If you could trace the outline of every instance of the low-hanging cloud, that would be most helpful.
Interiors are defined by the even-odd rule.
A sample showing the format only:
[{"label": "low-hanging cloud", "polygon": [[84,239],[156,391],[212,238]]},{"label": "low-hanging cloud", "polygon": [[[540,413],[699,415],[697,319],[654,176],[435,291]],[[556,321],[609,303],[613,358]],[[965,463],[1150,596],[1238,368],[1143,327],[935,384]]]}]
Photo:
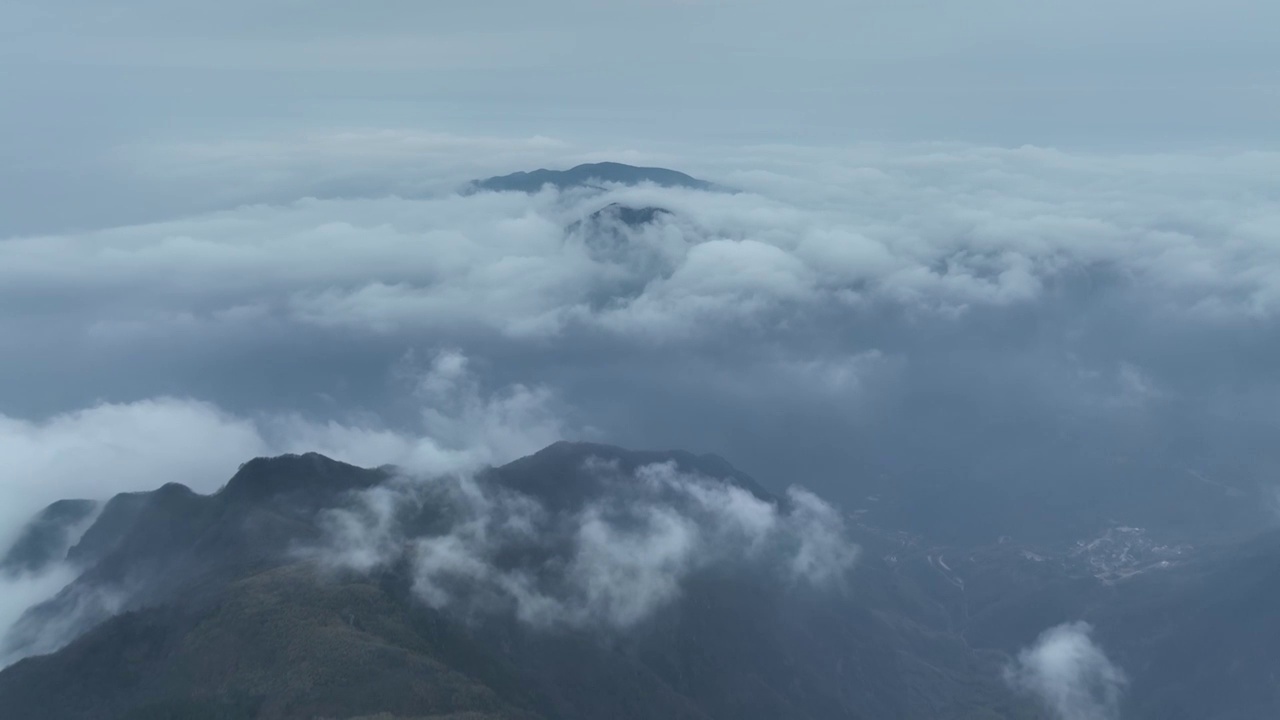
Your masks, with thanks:
[{"label": "low-hanging cloud", "polygon": [[[0,536],[1,557],[35,513],[56,500],[74,498],[105,500],[119,492],[149,491],[169,482],[180,482],[202,493],[214,492],[249,458],[293,452],[318,452],[365,467],[393,464],[417,473],[461,472],[526,455],[556,440],[565,432],[548,389],[518,385],[496,388],[485,387],[470,368],[470,359],[459,351],[447,349],[405,358],[397,367],[396,380],[420,408],[415,431],[392,430],[373,416],[322,421],[295,414],[236,416],[206,402],[168,397],[123,404],[105,404],[35,422],[0,416]],[[23,629],[29,636],[12,643],[19,651],[0,658],[0,665],[63,645],[84,629],[81,618],[109,615],[128,598],[128,589],[77,587],[78,596],[70,612]],[[0,572],[0,639],[5,639],[25,611],[61,591],[83,569],[63,560],[31,571]],[[87,521],[69,529],[62,554],[87,527]]]},{"label": "low-hanging cloud", "polygon": [[45,523],[41,529],[47,531],[56,527],[61,531],[42,533],[48,555],[44,558],[10,558],[7,553],[0,553],[0,669],[28,656],[56,650],[86,629],[91,617],[99,617],[116,611],[123,596],[115,590],[84,587],[77,588],[65,611],[37,622],[22,622],[28,610],[54,597],[76,578],[79,569],[72,563],[61,559],[97,518],[103,505],[99,504],[82,517],[64,523],[42,515],[37,522]]},{"label": "low-hanging cloud", "polygon": [[233,415],[208,402],[176,397],[162,397],[130,403],[105,403],[35,422],[0,415],[0,491],[7,500],[0,508],[0,545],[8,546],[19,526],[38,510],[56,500],[72,498],[105,499],[116,493],[152,490],[167,482],[181,482],[202,493],[217,490],[247,458],[291,452],[320,452],[351,463],[370,466],[392,463],[421,472],[444,472],[510,460],[550,444],[565,432],[548,388],[515,385],[494,389],[483,387],[469,367],[469,357],[456,350],[440,350],[419,361],[412,356],[397,365],[398,378],[420,411],[416,432],[389,429],[376,418],[356,415],[338,420],[320,421],[295,414]]},{"label": "low-hanging cloud", "polygon": [[0,546],[7,547],[21,525],[37,511],[55,500],[71,498],[104,499],[117,492],[150,490],[167,482],[182,482],[204,491],[216,490],[244,460],[264,453],[270,448],[254,421],[229,415],[211,404],[178,398],[159,398],[124,404],[104,404],[34,422],[0,415],[0,491],[6,500],[0,508]]},{"label": "low-hanging cloud", "polygon": [[1125,675],[1092,639],[1093,628],[1086,623],[1078,622],[1061,625],[1045,631],[1031,647],[1020,652],[1014,664],[1006,670],[1006,678],[1016,689],[1035,696],[1060,720],[1119,720],[1122,693],[1127,681]]},{"label": "low-hanging cloud", "polygon": [[[0,617],[6,624],[0,625],[0,669],[28,657],[56,652],[101,622],[126,608],[131,593],[123,588],[68,583],[75,578],[76,568],[63,564],[35,575],[5,579],[0,585],[6,592],[17,592],[16,597],[4,603],[10,617]],[[39,612],[41,603],[56,596],[59,601],[58,612],[34,617],[26,613],[30,611]]]},{"label": "low-hanging cloud", "polygon": [[[842,515],[815,495],[793,487],[784,508],[725,481],[682,472],[672,463],[651,464],[625,474],[617,464],[589,457],[583,469],[592,477],[597,492],[568,507],[556,507],[484,476],[452,475],[427,479],[404,477],[361,494],[353,506],[327,514],[328,545],[305,553],[337,567],[366,572],[405,561],[412,571],[414,592],[429,606],[469,615],[503,610],[536,627],[632,627],[677,599],[690,575],[707,568],[743,564],[775,574],[780,582],[829,588],[844,583],[859,552],[846,535]],[[445,507],[444,528],[421,529],[421,514],[438,512]]]},{"label": "low-hanging cloud", "polygon": [[[18,576],[0,576],[0,642],[6,640],[10,630],[21,618],[27,610],[51,598],[75,578],[75,571],[71,568],[64,565],[35,574]],[[11,652],[6,648],[0,645],[0,668],[4,668],[28,654],[24,652]]]}]

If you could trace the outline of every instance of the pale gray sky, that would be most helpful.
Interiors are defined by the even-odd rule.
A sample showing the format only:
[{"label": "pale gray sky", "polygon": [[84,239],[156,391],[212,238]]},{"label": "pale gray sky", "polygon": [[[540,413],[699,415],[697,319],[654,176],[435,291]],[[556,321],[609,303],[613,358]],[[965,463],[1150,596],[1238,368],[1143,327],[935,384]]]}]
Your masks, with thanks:
[{"label": "pale gray sky", "polygon": [[0,7],[0,235],[127,218],[139,194],[165,192],[123,177],[119,147],[144,142],[253,136],[310,129],[397,127],[466,134],[541,135],[601,146],[720,142],[839,144],[872,141],[955,140],[1009,146],[1025,144],[1121,149],[1270,144],[1280,120],[1280,50],[1274,40],[1280,5],[1266,0],[1049,0],[899,1],[773,0],[690,0],[499,2],[233,0],[220,3],[72,0],[4,0]]}]

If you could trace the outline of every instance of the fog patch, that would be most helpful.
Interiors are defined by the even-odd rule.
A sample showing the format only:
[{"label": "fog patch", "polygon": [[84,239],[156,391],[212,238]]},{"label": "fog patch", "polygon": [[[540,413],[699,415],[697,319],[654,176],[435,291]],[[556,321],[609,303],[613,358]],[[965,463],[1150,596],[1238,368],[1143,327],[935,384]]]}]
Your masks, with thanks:
[{"label": "fog patch", "polygon": [[0,515],[0,546],[7,550],[22,526],[38,511],[56,500],[74,498],[105,499],[119,492],[151,490],[167,482],[181,482],[201,491],[215,491],[246,459],[266,453],[271,449],[251,419],[234,417],[211,404],[184,398],[161,397],[129,403],[106,403],[36,421],[0,415]]},{"label": "fog patch", "polygon": [[12,630],[28,609],[52,598],[77,576],[77,572],[65,563],[39,573],[14,576],[0,576],[0,668],[4,668],[35,652],[24,649],[20,651],[9,647],[8,639]]},{"label": "fog patch", "polygon": [[1017,689],[1035,697],[1060,720],[1119,720],[1121,695],[1127,682],[1125,674],[1115,666],[1091,637],[1093,629],[1088,623],[1078,622],[1058,626],[1045,631],[1032,646],[1019,653],[1014,664],[1006,669],[1006,680]]},{"label": "fog patch", "polygon": [[[132,593],[124,588],[71,583],[79,572],[72,564],[64,563],[40,575],[0,584],[6,591],[12,588],[20,593],[11,607],[5,602],[5,612],[16,611],[0,636],[0,668],[24,658],[56,652],[95,626],[125,609]],[[55,600],[53,604],[43,604],[48,600]]]}]

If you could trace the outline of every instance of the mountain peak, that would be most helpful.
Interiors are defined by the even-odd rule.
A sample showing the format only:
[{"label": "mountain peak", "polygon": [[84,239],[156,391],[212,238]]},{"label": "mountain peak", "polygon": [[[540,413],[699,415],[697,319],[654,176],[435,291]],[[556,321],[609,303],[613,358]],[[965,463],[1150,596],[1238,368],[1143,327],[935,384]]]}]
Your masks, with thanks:
[{"label": "mountain peak", "polygon": [[590,499],[603,491],[600,475],[588,466],[588,461],[597,460],[615,464],[623,474],[632,474],[645,465],[672,463],[680,472],[705,476],[739,487],[765,501],[778,502],[777,498],[766,490],[755,480],[716,455],[699,455],[684,451],[636,451],[599,443],[568,441],[559,441],[531,455],[490,470],[499,482],[536,497],[554,507],[572,506]]},{"label": "mountain peak", "polygon": [[635,207],[614,202],[596,211],[589,216],[587,220],[599,223],[608,220],[614,220],[626,226],[635,228],[655,222],[659,217],[673,215],[671,211],[664,208],[652,206]]},{"label": "mountain peak", "polygon": [[664,187],[677,187],[704,190],[714,189],[713,184],[674,170],[657,167],[642,167],[613,162],[602,162],[577,165],[567,170],[538,169],[530,172],[520,172],[474,181],[470,189],[483,191],[536,193],[548,184],[558,189],[581,187],[598,187],[602,183],[633,185],[650,183]]},{"label": "mountain peak", "polygon": [[233,501],[252,501],[278,495],[297,493],[333,493],[370,487],[385,479],[388,473],[382,469],[367,469],[334,460],[318,453],[288,454],[272,457],[259,457],[244,463],[218,494],[222,498]]},{"label": "mountain peak", "polygon": [[90,500],[73,499],[58,501],[48,506],[27,524],[17,539],[0,560],[0,574],[17,574],[37,572],[62,559],[75,538],[75,530],[91,519],[101,504]]}]

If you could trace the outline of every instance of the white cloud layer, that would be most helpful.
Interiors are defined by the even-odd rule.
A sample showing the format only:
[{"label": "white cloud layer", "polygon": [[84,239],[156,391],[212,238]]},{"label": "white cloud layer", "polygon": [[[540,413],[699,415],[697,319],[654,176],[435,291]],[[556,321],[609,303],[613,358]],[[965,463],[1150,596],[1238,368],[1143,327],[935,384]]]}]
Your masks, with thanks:
[{"label": "white cloud layer", "polygon": [[[1155,306],[1213,317],[1271,318],[1280,307],[1280,258],[1270,240],[1280,233],[1280,208],[1267,189],[1280,164],[1277,154],[1110,156],[1082,155],[1029,147],[1007,150],[962,146],[853,149],[819,156],[802,149],[756,149],[735,168],[721,162],[716,178],[748,191],[732,194],[622,187],[597,198],[577,193],[442,195],[418,198],[312,199],[81,234],[17,238],[0,243],[0,294],[7,307],[30,307],[37,297],[59,296],[62,315],[99,342],[188,326],[264,323],[268,318],[371,332],[485,330],[508,337],[552,337],[576,327],[666,341],[718,326],[775,327],[812,311],[883,303],[932,312],[1035,303],[1057,283],[1100,270],[1124,278]],[[612,201],[669,208],[677,213],[652,227],[622,231],[631,252],[595,257],[565,226]]]},{"label": "white cloud layer", "polygon": [[[447,423],[415,411],[411,423],[352,420],[365,412],[385,416],[390,405],[437,402],[385,387],[383,375],[411,347],[458,347],[493,361],[479,368],[512,390],[489,406],[455,407],[446,414],[506,413],[485,442],[503,444],[502,427],[556,427],[544,388],[553,387],[619,444],[716,449],[766,477],[814,452],[760,451],[760,438],[795,432],[867,433],[868,427],[840,426],[877,408],[886,428],[919,426],[903,409],[904,393],[942,386],[971,403],[970,414],[1008,417],[1006,404],[1031,403],[1046,423],[1105,413],[1133,418],[1178,404],[1192,420],[1214,413],[1259,426],[1275,420],[1265,401],[1278,387],[1266,341],[1280,308],[1280,208],[1271,188],[1280,163],[1277,153],[1220,151],[1125,155],[954,144],[713,147],[604,152],[542,138],[472,137],[402,130],[334,132],[132,147],[148,182],[208,191],[219,210],[152,223],[0,240],[0,380],[13,388],[0,410],[18,424],[81,412],[97,396],[123,408],[139,398],[195,395],[282,437],[304,437],[326,448],[362,442],[384,456],[433,455],[413,440],[426,420],[439,438],[451,435]],[[718,193],[651,187],[614,187],[604,191],[453,194],[448,188],[485,173],[609,158],[680,168],[742,192]],[[579,221],[611,202],[669,209],[650,225],[589,235]],[[253,430],[203,411],[217,431],[235,434],[228,457],[254,444]],[[1239,483],[1257,486],[1273,461],[1261,457],[1239,471]],[[827,464],[804,481],[851,463],[826,441]],[[1205,466],[1240,453],[1222,442]]]}]

